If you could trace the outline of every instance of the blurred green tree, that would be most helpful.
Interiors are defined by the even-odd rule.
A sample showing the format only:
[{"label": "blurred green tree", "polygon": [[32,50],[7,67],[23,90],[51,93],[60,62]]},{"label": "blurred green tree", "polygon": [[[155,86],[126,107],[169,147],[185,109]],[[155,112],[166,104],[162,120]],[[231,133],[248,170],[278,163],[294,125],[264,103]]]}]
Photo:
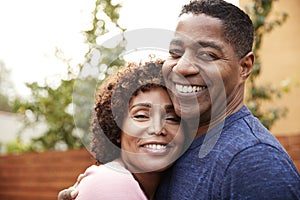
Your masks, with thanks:
[{"label": "blurred green tree", "polygon": [[[85,57],[86,61],[78,66],[80,73],[76,73],[76,69],[72,68],[67,61],[68,73],[65,78],[60,80],[59,86],[53,86],[49,84],[42,86],[35,82],[26,85],[32,93],[30,100],[17,100],[14,104],[14,111],[20,113],[24,114],[24,128],[28,128],[42,122],[47,125],[48,129],[42,136],[33,138],[29,149],[27,145],[23,150],[37,151],[50,150],[58,150],[72,148],[82,148],[84,141],[88,134],[89,126],[89,122],[93,108],[93,102],[94,93],[97,84],[101,84],[101,81],[111,72],[124,63],[123,58],[118,56],[124,51],[124,41],[123,39],[113,47],[107,47],[97,43],[98,38],[111,31],[106,28],[108,23],[113,24],[121,33],[125,30],[119,26],[118,22],[119,16],[118,11],[121,6],[120,4],[113,5],[111,0],[96,0],[94,8],[92,12],[93,17],[91,22],[92,26],[89,30],[84,31],[86,42],[89,47]],[[19,148],[21,142],[17,140],[16,144]],[[61,57],[61,52],[57,51],[57,55]],[[19,134],[24,133],[23,128]],[[13,149],[12,144],[10,144],[10,149]]]},{"label": "blurred green tree", "polygon": [[286,20],[288,16],[285,12],[280,13],[276,13],[272,12],[274,2],[278,0],[253,0],[248,4],[246,5],[245,10],[250,16],[253,22],[255,31],[254,50],[255,57],[255,61],[253,71],[247,83],[246,103],[249,108],[254,115],[260,119],[260,120],[266,128],[270,129],[275,122],[286,115],[287,111],[286,106],[269,108],[267,109],[263,106],[277,98],[281,98],[283,94],[289,92],[290,86],[286,81],[283,81],[281,85],[276,86],[269,84],[258,84],[258,80],[260,76],[261,68],[262,68],[261,63],[260,51],[263,39],[265,34],[269,33],[279,26],[283,24]]}]

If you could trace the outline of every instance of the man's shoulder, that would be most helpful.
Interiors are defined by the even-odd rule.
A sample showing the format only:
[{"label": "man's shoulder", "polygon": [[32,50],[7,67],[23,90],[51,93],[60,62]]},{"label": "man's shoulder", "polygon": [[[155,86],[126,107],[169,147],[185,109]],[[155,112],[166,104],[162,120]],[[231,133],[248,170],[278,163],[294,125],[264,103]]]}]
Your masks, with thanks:
[{"label": "man's shoulder", "polygon": [[241,152],[247,149],[257,148],[258,146],[261,148],[266,148],[266,149],[270,147],[279,152],[285,154],[285,151],[281,145],[271,132],[263,126],[261,122],[255,117],[254,117],[246,107],[244,107],[236,113],[225,123],[221,134],[215,147],[218,152],[224,152],[219,155],[228,156],[228,159],[233,158]]},{"label": "man's shoulder", "polygon": [[230,143],[230,141],[235,144],[244,147],[251,146],[257,144],[265,144],[277,147],[281,146],[276,139],[268,129],[264,127],[262,123],[256,117],[252,115],[250,111],[245,107],[245,106],[236,113],[229,117],[225,122],[222,133],[222,137],[225,137],[226,143]]}]

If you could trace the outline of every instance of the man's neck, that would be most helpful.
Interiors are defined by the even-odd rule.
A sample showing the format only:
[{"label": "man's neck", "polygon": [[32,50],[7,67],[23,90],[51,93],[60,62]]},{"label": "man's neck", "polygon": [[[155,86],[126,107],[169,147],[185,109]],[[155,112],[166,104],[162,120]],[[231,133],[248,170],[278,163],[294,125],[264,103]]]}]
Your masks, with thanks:
[{"label": "man's neck", "polygon": [[[213,116],[213,120],[211,114],[209,114],[210,118],[209,116],[206,120],[201,120],[199,121],[198,126],[195,125],[198,123],[193,122],[193,119],[186,121],[191,134],[193,134],[196,136],[193,138],[198,138],[214,127],[218,124],[223,121],[231,115],[236,112],[242,108],[244,104],[243,100],[244,98],[244,94],[243,90],[238,91],[240,92],[235,93],[229,101],[229,102],[226,106],[225,111],[220,111],[218,115]],[[200,119],[204,119],[205,118],[200,116]]]}]

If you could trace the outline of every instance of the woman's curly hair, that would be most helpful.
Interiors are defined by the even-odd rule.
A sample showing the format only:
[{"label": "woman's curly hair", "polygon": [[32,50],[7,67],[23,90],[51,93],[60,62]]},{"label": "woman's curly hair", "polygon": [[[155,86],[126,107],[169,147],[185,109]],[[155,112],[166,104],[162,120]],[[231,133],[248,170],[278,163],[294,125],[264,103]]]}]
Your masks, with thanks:
[{"label": "woman's curly hair", "polygon": [[141,64],[133,63],[129,63],[125,66],[121,67],[117,72],[109,76],[100,87],[96,97],[96,102],[94,115],[92,119],[91,128],[92,134],[91,149],[95,154],[97,162],[102,163],[106,163],[112,161],[120,156],[120,142],[118,142],[121,136],[121,127],[125,116],[128,112],[128,106],[133,96],[137,96],[139,92],[143,92],[148,91],[153,88],[161,87],[165,89],[164,83],[161,71],[161,68],[163,63],[162,59]]}]

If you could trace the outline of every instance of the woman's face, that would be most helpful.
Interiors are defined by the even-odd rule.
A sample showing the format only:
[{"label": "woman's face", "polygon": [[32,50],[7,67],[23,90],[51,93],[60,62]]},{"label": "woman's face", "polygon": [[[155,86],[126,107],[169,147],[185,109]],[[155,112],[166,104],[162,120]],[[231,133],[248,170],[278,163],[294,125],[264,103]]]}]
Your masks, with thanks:
[{"label": "woman's face", "polygon": [[161,88],[154,88],[146,92],[139,92],[138,95],[132,98],[128,109],[128,113],[125,117],[122,127],[121,142],[122,153],[121,155],[122,159],[126,166],[131,172],[136,173],[155,171],[162,171],[171,165],[180,155],[182,151],[184,140],[184,135],[181,126],[181,119],[176,115],[171,101],[167,92]]}]

